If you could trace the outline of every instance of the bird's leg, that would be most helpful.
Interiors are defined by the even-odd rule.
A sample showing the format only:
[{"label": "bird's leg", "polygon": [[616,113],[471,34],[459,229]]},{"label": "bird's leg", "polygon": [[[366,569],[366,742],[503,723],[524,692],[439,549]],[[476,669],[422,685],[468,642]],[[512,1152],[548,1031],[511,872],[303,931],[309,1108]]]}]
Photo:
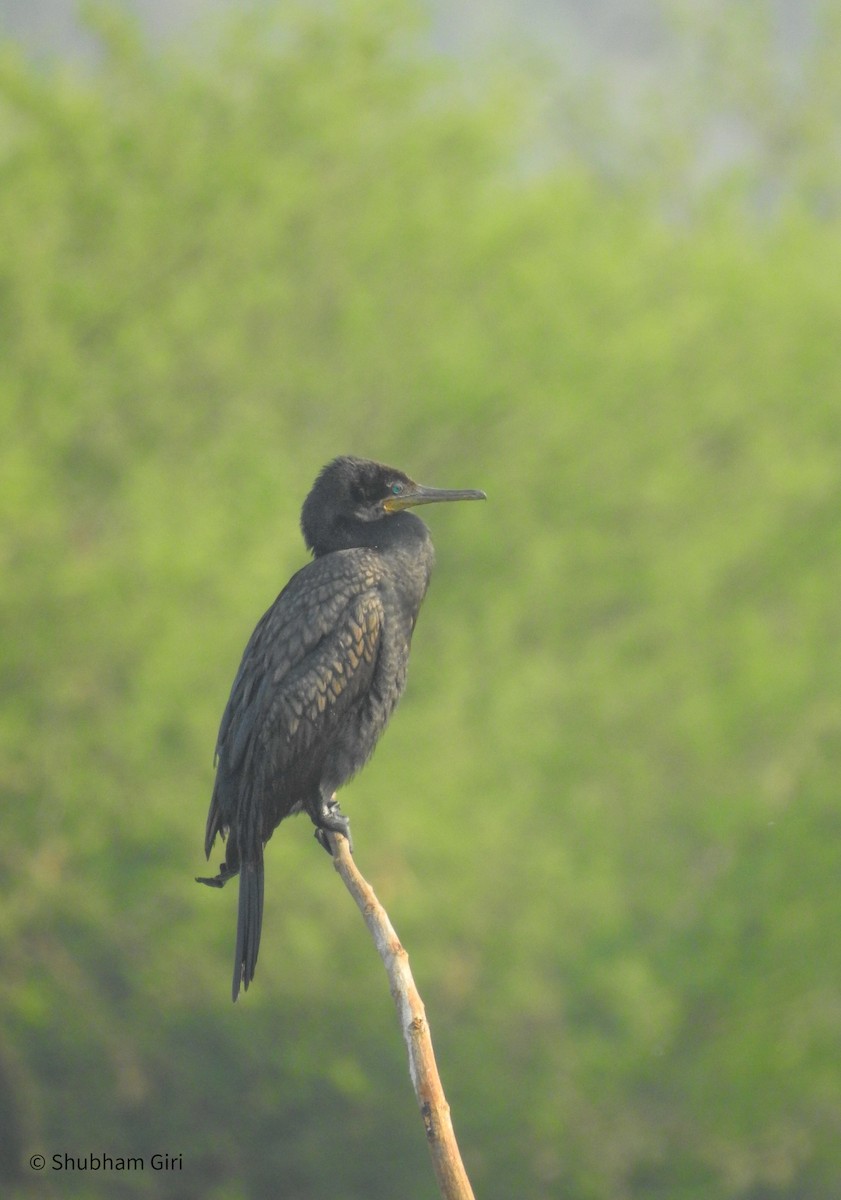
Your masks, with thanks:
[{"label": "bird's leg", "polygon": [[341,812],[338,801],[333,793],[329,798],[321,797],[317,812],[312,818],[316,827],[314,835],[321,845],[332,855],[327,832],[340,833],[347,838],[351,852],[353,854],[353,844],[350,828],[349,818]]},{"label": "bird's leg", "polygon": [[222,888],[228,880],[234,877],[239,873],[239,869],[230,869],[225,861],[224,862],[220,864],[220,870],[218,875],[210,878],[200,877],[196,877],[195,881],[214,887]]}]

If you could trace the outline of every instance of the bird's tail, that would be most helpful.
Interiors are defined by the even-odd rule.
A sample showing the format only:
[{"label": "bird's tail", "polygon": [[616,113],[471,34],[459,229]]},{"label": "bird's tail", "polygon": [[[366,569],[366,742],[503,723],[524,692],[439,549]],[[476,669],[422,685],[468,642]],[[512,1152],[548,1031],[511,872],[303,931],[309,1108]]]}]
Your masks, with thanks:
[{"label": "bird's tail", "polygon": [[263,910],[264,882],[264,870],[261,850],[258,862],[241,862],[236,946],[232,990],[232,1000],[236,1001],[241,987],[246,991],[254,976],[260,941]]}]

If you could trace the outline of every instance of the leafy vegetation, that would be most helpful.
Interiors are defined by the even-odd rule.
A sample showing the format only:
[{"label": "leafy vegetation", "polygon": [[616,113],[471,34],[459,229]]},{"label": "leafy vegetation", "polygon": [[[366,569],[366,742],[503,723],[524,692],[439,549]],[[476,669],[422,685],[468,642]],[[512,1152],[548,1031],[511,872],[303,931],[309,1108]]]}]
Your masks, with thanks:
[{"label": "leafy vegetation", "polygon": [[[808,129],[825,132],[820,195],[794,170],[779,204],[757,211],[757,175],[740,169],[678,207],[684,160],[606,174],[574,147],[529,164],[529,88],[472,87],[428,52],[413,11],[393,2],[362,2],[241,22],[202,58],[150,52],[127,27],[100,19],[104,58],[90,79],[34,70],[6,47],[0,61],[0,374],[4,667],[0,730],[3,793],[0,1056],[3,1195],[80,1198],[431,1197],[434,1187],[385,983],[361,923],[304,821],[286,823],[269,847],[264,948],[255,987],[235,1008],[227,1000],[236,897],[196,887],[216,725],[242,647],[255,620],[305,554],[295,529],[299,504],[320,464],[341,451],[384,458],[430,484],[485,487],[489,504],[430,513],[440,563],[416,636],[408,694],[373,762],[345,794],[360,859],[413,955],[466,1162],[481,1198],[835,1200],[841,1187],[837,1035],[841,990],[841,823],[836,789],[841,767],[841,342],[841,230],[832,208],[834,75],[824,66]],[[182,1172],[33,1172],[26,1161],[32,1153],[183,1154]]]}]

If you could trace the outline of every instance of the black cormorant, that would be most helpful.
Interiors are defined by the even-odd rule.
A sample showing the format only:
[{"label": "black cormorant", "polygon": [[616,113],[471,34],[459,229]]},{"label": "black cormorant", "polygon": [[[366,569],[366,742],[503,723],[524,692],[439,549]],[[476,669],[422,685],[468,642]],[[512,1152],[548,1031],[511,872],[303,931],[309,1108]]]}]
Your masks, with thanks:
[{"label": "black cormorant", "polygon": [[279,823],[289,815],[305,810],[316,827],[316,836],[329,849],[326,830],[350,835],[348,818],[342,814],[334,793],[366,763],[404,689],[411,637],[435,558],[426,524],[406,509],[426,503],[486,498],[482,491],[427,489],[392,467],[353,457],[339,457],[323,468],[303,505],[300,528],[315,559],[295,574],[259,622],[246,647],[221,722],[216,746],[217,770],[206,829],[205,850],[209,858],[217,833],[226,839],[226,856],[217,876],[199,881],[219,888],[239,873],[239,902],[232,996],[247,988],[254,975],[260,939],[263,902],[263,847]]}]

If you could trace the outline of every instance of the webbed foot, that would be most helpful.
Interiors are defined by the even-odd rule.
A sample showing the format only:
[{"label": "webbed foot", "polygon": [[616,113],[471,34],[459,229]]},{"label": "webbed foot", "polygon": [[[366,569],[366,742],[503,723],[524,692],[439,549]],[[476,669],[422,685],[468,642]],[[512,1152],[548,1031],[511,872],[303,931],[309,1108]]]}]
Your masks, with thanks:
[{"label": "webbed foot", "polygon": [[332,852],[327,834],[329,832],[339,833],[347,838],[351,853],[353,853],[353,842],[350,830],[350,822],[348,817],[341,812],[338,802],[333,797],[328,801],[323,803],[314,822],[316,826],[314,833],[316,839],[332,857]]},{"label": "webbed foot", "polygon": [[212,887],[221,888],[232,878],[239,874],[238,870],[230,870],[226,862],[222,862],[220,866],[219,874],[214,877],[195,877],[195,881]]}]

